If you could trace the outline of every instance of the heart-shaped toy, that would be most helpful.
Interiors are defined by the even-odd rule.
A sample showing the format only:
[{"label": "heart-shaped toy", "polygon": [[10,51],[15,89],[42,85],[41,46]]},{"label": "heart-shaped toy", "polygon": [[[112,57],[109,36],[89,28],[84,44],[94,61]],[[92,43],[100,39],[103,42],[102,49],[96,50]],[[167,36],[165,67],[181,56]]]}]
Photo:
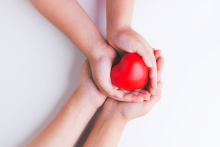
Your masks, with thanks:
[{"label": "heart-shaped toy", "polygon": [[113,84],[119,88],[125,90],[136,90],[142,88],[147,84],[148,80],[148,68],[142,59],[138,54],[134,53],[126,53],[121,59],[121,61],[116,65],[112,68],[110,77]]}]

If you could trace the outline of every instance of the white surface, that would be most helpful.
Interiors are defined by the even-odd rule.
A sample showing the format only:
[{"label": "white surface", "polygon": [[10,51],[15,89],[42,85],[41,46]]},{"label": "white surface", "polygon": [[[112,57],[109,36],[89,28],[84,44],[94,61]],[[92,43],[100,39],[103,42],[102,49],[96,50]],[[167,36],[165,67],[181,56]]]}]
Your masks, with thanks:
[{"label": "white surface", "polygon": [[[219,43],[220,37],[220,0],[186,0],[182,1],[178,0],[137,0],[135,6],[132,27],[146,39],[153,47],[161,49],[166,61],[163,77],[164,86],[162,99],[149,114],[141,118],[136,119],[127,124],[120,141],[119,147],[220,147],[220,96],[219,92],[220,74],[219,63],[220,47]],[[81,66],[86,58],[74,45],[70,40],[38,13],[28,0],[0,0],[0,147],[7,147],[24,146],[40,132],[54,117],[78,85],[79,81]],[[102,34],[106,35],[105,0],[79,0],[80,3],[98,27]]]}]

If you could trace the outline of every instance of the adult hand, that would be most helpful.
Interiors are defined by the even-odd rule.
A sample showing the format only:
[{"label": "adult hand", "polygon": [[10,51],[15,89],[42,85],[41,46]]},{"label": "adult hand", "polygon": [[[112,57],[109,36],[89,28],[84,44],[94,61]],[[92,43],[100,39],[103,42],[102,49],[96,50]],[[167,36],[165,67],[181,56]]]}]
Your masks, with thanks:
[{"label": "adult hand", "polygon": [[84,63],[82,67],[81,73],[80,82],[78,89],[79,89],[82,98],[84,94],[85,95],[90,95],[90,97],[87,97],[87,98],[94,108],[97,109],[103,104],[107,97],[106,95],[105,95],[101,92],[99,90],[95,84],[92,77],[91,69],[90,64],[88,60],[88,58]]},{"label": "adult hand", "polygon": [[161,90],[163,85],[161,81],[161,77],[164,64],[164,59],[165,58],[161,57],[161,51],[159,50],[155,50],[154,52],[156,60],[157,60],[157,69],[158,75],[157,79],[158,81],[157,85],[158,87],[156,91],[156,94],[151,96],[149,100],[145,101],[137,102],[122,102],[116,101],[110,98],[108,98],[104,104],[103,109],[103,111],[107,111],[111,113],[124,120],[128,121],[137,117],[140,117],[148,113],[159,100],[160,100],[161,96]]}]

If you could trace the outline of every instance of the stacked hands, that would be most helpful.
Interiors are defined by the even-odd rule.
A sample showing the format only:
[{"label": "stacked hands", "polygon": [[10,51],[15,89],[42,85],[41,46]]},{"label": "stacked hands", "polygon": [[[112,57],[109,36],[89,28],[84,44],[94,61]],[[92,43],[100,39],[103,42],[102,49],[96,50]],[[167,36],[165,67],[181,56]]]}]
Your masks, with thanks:
[{"label": "stacked hands", "polygon": [[[117,145],[126,123],[135,118],[143,116],[148,113],[161,98],[161,92],[163,85],[161,81],[161,77],[164,64],[164,59],[162,56],[162,52],[151,47],[145,39],[131,28],[131,21],[133,10],[134,0],[125,1],[123,0],[107,0],[107,40],[104,39],[94,24],[82,8],[77,1],[59,0],[55,2],[51,0],[31,0],[32,3],[40,13],[71,39],[74,44],[86,55],[88,59],[84,63],[82,67],[80,82],[78,87],[54,119],[28,146],[73,146],[76,142],[85,127],[100,106],[104,105],[101,113],[94,127],[84,145],[89,147],[94,146],[98,146],[103,147],[108,146],[112,147]],[[110,73],[113,66],[119,63],[122,56],[128,52],[140,55],[144,62],[149,68],[149,77],[148,84],[141,89],[130,91],[122,90],[112,84],[110,77]]]},{"label": "stacked hands", "polygon": [[[157,83],[157,88],[155,91],[154,95],[151,94],[146,87],[148,87],[151,85],[147,85],[144,88],[132,91],[127,91],[119,89],[115,86],[110,83],[110,87],[111,86],[113,91],[118,90],[121,94],[122,92],[122,97],[114,97],[116,96],[111,97],[109,96],[107,97],[105,91],[104,93],[100,91],[98,87],[96,85],[92,76],[91,68],[90,64],[88,60],[85,61],[82,68],[81,77],[81,81],[79,87],[80,90],[81,88],[82,93],[86,93],[94,95],[94,96],[88,98],[88,100],[91,104],[96,110],[101,106],[102,106],[104,102],[103,110],[101,111],[106,111],[110,112],[114,115],[118,116],[122,119],[128,121],[137,117],[140,117],[144,115],[151,110],[151,108],[158,102],[161,97],[161,92],[163,85],[161,81],[161,77],[164,64],[164,58],[160,55],[162,55],[162,51],[153,49],[154,55],[155,61],[156,59],[157,75],[156,81]],[[106,81],[110,81],[110,74],[109,77],[104,80],[103,78],[103,82]]]}]

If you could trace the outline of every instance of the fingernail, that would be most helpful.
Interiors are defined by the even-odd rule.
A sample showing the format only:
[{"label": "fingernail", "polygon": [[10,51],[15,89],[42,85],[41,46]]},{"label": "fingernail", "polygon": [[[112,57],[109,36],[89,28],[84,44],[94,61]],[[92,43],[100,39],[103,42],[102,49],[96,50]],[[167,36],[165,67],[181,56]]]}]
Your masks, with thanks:
[{"label": "fingernail", "polygon": [[138,97],[139,100],[137,101],[143,101],[145,99],[141,96]]},{"label": "fingernail", "polygon": [[124,96],[121,94],[117,94],[116,97],[120,99]]},{"label": "fingernail", "polygon": [[150,99],[150,97],[147,97],[146,100],[149,101]]},{"label": "fingernail", "polygon": [[117,86],[113,85],[114,90],[115,89],[119,89]]},{"label": "fingernail", "polygon": [[152,63],[151,60],[148,60],[147,62],[147,66],[150,67],[152,67]]},{"label": "fingernail", "polygon": [[143,98],[139,100],[141,103],[144,99]]},{"label": "fingernail", "polygon": [[160,81],[159,88],[162,92],[163,87],[163,83],[161,82]]},{"label": "fingernail", "polygon": [[130,92],[126,90],[120,90],[123,92],[127,94],[128,93]]},{"label": "fingernail", "polygon": [[151,95],[155,95],[156,93],[156,91],[154,90],[152,90]]}]

